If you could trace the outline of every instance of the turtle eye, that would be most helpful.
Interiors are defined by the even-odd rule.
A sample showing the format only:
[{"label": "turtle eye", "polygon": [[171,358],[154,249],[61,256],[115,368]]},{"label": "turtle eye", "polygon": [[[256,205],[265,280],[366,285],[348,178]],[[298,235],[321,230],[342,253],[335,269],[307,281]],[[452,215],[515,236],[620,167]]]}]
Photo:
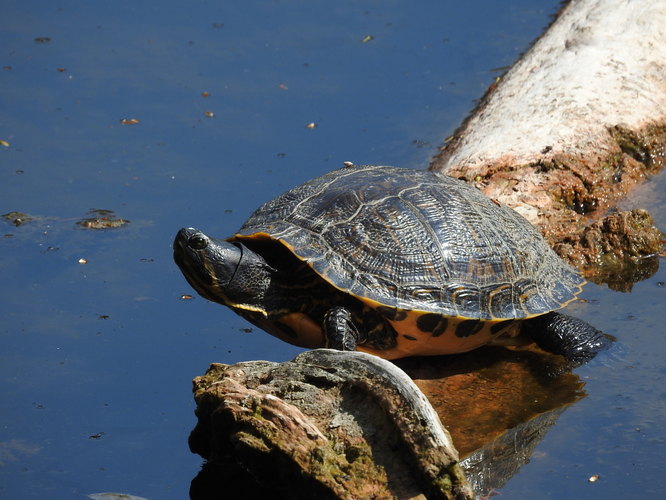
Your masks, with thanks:
[{"label": "turtle eye", "polygon": [[188,241],[188,246],[195,250],[201,250],[205,249],[208,245],[208,239],[201,235],[195,235],[190,237]]}]

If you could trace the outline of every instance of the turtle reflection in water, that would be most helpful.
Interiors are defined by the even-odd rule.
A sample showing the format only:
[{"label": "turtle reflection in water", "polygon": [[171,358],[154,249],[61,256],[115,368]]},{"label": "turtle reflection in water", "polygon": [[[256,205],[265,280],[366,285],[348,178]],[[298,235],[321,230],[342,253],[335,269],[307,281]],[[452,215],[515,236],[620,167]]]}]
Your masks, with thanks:
[{"label": "turtle reflection in water", "polygon": [[517,343],[527,338],[546,350],[566,357],[572,367],[588,360],[610,342],[604,334],[582,320],[555,312],[575,299],[585,282],[576,271],[561,260],[529,222],[509,208],[498,206],[477,189],[451,177],[431,172],[380,166],[348,166],[309,181],[262,205],[235,234],[226,240],[214,239],[193,228],[180,229],[174,243],[174,258],[189,283],[203,297],[225,305],[264,330],[292,344],[308,348],[329,347],[345,350],[362,350],[390,360],[413,355],[435,355],[465,352],[486,344]]}]

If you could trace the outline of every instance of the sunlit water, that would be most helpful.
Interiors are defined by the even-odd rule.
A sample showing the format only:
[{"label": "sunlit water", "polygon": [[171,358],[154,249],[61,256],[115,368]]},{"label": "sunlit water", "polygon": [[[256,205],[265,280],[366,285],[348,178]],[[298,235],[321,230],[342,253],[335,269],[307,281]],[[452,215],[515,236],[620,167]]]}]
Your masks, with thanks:
[{"label": "sunlit water", "polygon": [[[226,309],[201,299],[181,300],[180,295],[192,292],[171,260],[171,242],[178,228],[193,224],[213,235],[230,235],[259,204],[295,184],[351,161],[422,168],[503,68],[512,63],[548,23],[559,2],[553,1],[302,2],[274,1],[168,3],[143,1],[94,2],[4,1],[0,28],[0,138],[10,146],[0,145],[0,215],[17,210],[35,219],[17,227],[3,220],[0,233],[0,496],[7,499],[82,498],[94,492],[115,491],[155,499],[183,499],[202,461],[187,449],[187,435],[195,423],[190,381],[213,361],[228,363],[251,359],[288,360],[299,351],[254,329]],[[578,370],[589,396],[568,409],[541,443],[530,461],[501,492],[503,498],[657,498],[665,488],[666,380],[663,308],[666,301],[666,273],[662,270],[626,295],[591,285],[573,312],[619,338],[619,348]],[[91,209],[108,209],[131,223],[118,229],[94,231],[75,225]],[[647,198],[664,228],[663,179]],[[139,119],[136,125],[121,125],[123,119]]]}]

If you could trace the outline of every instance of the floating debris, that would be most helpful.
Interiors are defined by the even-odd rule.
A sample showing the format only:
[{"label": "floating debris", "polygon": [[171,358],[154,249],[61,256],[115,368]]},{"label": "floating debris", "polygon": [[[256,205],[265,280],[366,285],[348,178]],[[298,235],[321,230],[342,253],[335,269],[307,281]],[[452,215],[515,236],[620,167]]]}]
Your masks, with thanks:
[{"label": "floating debris", "polygon": [[4,140],[0,140],[0,145],[4,146],[5,147],[9,147],[10,145],[10,143]]},{"label": "floating debris", "polygon": [[80,258],[79,260],[78,258],[78,263],[83,265],[88,263],[88,260],[84,258]]},{"label": "floating debris", "polygon": [[129,223],[131,221],[120,218],[116,218],[115,214],[112,210],[96,209],[92,209],[87,213],[92,216],[85,218],[76,222],[77,225],[86,229],[113,229],[118,228]]},{"label": "floating debris", "polygon": [[139,123],[140,122],[139,119],[133,118],[123,118],[125,119],[121,119],[120,122],[123,125],[134,125]]},{"label": "floating debris", "polygon": [[201,96],[205,98],[210,97],[210,93],[207,91],[203,91],[201,94]]},{"label": "floating debris", "polygon": [[192,295],[186,294],[184,294],[180,296],[181,301],[182,300],[192,300],[194,297]]},{"label": "floating debris", "polygon": [[209,118],[212,118],[216,115],[211,111],[205,111],[203,115]]},{"label": "floating debris", "polygon": [[93,500],[149,500],[143,497],[120,493],[106,492],[97,493],[89,494],[88,497]]},{"label": "floating debris", "polygon": [[367,35],[361,39],[361,43],[366,43],[374,39],[374,36],[370,35]]},{"label": "floating debris", "polygon": [[317,124],[315,122],[311,122],[306,125],[306,128],[311,129],[313,129],[317,127]]},{"label": "floating debris", "polygon": [[598,474],[594,474],[588,478],[588,482],[593,483],[598,481],[600,476]]},{"label": "floating debris", "polygon": [[3,219],[9,222],[17,227],[27,222],[34,220],[34,218],[26,214],[15,211],[13,211],[2,215]]},{"label": "floating debris", "polygon": [[412,140],[412,144],[416,146],[417,148],[421,148],[426,147],[430,145],[430,143],[426,141],[417,139],[413,139],[415,140]]},{"label": "floating debris", "polygon": [[43,44],[49,43],[51,40],[51,38],[49,37],[37,37],[33,39],[36,43]]},{"label": "floating debris", "polygon": [[282,83],[281,82],[278,86],[279,89],[284,90],[288,90],[288,86],[286,84]]}]

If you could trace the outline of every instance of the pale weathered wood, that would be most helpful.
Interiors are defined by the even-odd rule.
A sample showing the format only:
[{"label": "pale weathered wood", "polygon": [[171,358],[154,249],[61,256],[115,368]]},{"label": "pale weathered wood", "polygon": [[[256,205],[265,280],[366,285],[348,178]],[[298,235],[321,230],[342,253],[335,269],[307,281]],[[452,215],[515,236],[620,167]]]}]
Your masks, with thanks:
[{"label": "pale weathered wood", "polygon": [[[663,166],[666,160],[666,2],[651,0],[579,0],[569,3],[549,29],[487,94],[479,106],[457,132],[431,168],[474,182],[490,197],[515,209],[542,229],[551,242],[575,246],[588,219],[581,217],[596,210],[599,216],[634,185]],[[561,247],[562,253],[579,265],[598,257],[593,255],[577,260],[571,248]],[[644,252],[655,252],[652,246]]]},{"label": "pale weathered wood", "polygon": [[472,176],[474,169],[492,162],[503,161],[518,165],[552,157],[559,153],[588,155],[594,150],[600,154],[613,148],[615,142],[608,128],[619,125],[637,132],[651,124],[666,122],[666,2],[653,0],[581,0],[570,3],[550,28],[500,82],[487,101],[462,129],[460,141],[442,156],[437,165],[439,169],[465,169]]}]

